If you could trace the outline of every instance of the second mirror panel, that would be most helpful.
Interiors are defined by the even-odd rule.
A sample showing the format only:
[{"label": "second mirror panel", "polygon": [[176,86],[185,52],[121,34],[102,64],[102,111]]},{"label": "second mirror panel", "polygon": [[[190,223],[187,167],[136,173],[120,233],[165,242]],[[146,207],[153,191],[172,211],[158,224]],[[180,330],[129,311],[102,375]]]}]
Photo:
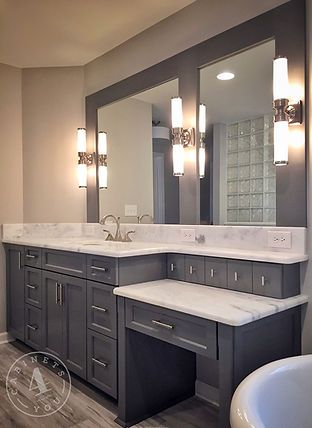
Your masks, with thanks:
[{"label": "second mirror panel", "polygon": [[100,210],[100,218],[110,213],[120,217],[122,222],[136,223],[140,217],[142,223],[179,223],[179,178],[173,176],[172,159],[172,147],[170,139],[170,98],[178,95],[178,80],[173,80],[125,99],[103,107],[98,110],[98,130],[107,132],[108,178],[108,188],[99,190]]},{"label": "second mirror panel", "polygon": [[276,168],[273,164],[273,125],[272,102],[272,62],[275,55],[275,42],[270,41],[208,66],[200,70],[200,102],[207,106],[207,122],[205,138],[206,148],[206,175],[201,180],[201,224],[264,224],[275,225],[276,219]]}]

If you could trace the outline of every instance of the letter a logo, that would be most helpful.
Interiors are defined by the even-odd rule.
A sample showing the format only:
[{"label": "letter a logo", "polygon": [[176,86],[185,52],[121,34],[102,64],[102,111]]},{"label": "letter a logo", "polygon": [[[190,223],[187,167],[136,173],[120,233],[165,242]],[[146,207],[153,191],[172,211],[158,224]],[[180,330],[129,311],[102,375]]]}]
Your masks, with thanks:
[{"label": "letter a logo", "polygon": [[37,396],[45,393],[50,390],[49,389],[48,390],[44,381],[41,373],[39,369],[40,368],[35,368],[33,371],[32,377],[30,382],[29,391],[34,391],[38,389],[40,391],[36,394],[35,395]]}]

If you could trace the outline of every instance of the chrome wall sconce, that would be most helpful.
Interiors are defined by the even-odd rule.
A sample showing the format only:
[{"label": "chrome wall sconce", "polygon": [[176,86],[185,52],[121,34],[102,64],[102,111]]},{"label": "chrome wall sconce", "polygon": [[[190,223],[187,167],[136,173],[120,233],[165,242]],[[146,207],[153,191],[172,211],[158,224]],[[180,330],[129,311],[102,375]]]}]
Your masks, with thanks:
[{"label": "chrome wall sconce", "polygon": [[171,108],[172,130],[173,161],[173,176],[184,176],[184,147],[195,147],[195,133],[194,128],[183,129],[183,116],[182,97],[175,97],[171,99]]},{"label": "chrome wall sconce", "polygon": [[274,110],[274,164],[278,166],[288,165],[288,162],[289,124],[298,124],[302,123],[302,101],[300,100],[294,104],[289,103],[289,93],[288,70],[288,61],[286,57],[280,56],[273,60],[273,92],[274,104],[273,102]]},{"label": "chrome wall sconce", "polygon": [[[86,128],[77,128],[77,140],[78,162],[77,173],[78,171],[78,184],[79,188],[87,188],[88,166],[96,164],[96,153],[87,153],[86,134]],[[106,132],[100,131],[98,134],[98,154],[97,158],[98,164],[98,181],[100,189],[107,188],[107,136]]]},{"label": "chrome wall sconce", "polygon": [[200,179],[205,177],[205,173],[206,155],[205,143],[204,138],[205,140],[206,126],[206,105],[204,104],[200,104],[199,109],[199,126],[200,142],[198,155],[199,157],[199,175]]}]

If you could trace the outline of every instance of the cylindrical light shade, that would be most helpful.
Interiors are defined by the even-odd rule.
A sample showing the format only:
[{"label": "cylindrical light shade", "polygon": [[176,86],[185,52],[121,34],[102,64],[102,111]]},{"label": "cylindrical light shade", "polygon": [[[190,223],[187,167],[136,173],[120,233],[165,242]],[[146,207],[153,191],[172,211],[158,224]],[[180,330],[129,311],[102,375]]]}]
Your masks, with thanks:
[{"label": "cylindrical light shade", "polygon": [[287,165],[288,163],[288,144],[289,140],[288,121],[280,121],[274,123],[274,164],[278,166]]},{"label": "cylindrical light shade", "polygon": [[99,165],[98,173],[99,183],[99,188],[102,189],[107,188],[107,184],[108,180],[107,181],[108,175],[107,166],[105,165]]},{"label": "cylindrical light shade", "polygon": [[173,175],[176,176],[183,176],[184,174],[184,146],[180,144],[174,144],[173,147]]},{"label": "cylindrical light shade", "polygon": [[79,188],[86,188],[87,186],[87,165],[85,164],[78,164],[77,166],[78,182]]},{"label": "cylindrical light shade", "polygon": [[103,131],[99,131],[98,134],[98,154],[101,155],[107,155],[107,133]]},{"label": "cylindrical light shade", "polygon": [[180,97],[175,97],[171,99],[171,112],[172,124],[172,128],[183,128],[183,115],[182,102],[182,98]]},{"label": "cylindrical light shade", "polygon": [[273,100],[282,99],[288,99],[289,95],[288,78],[288,61],[286,57],[279,57],[273,60]]},{"label": "cylindrical light shade", "polygon": [[200,104],[199,109],[199,132],[201,133],[205,133],[206,131],[206,105],[204,104]]},{"label": "cylindrical light shade", "polygon": [[84,128],[78,128],[77,131],[77,151],[80,152],[86,152],[86,129]]},{"label": "cylindrical light shade", "polygon": [[205,160],[206,154],[205,147],[203,144],[199,149],[199,176],[200,178],[204,178],[205,176]]},{"label": "cylindrical light shade", "polygon": [[161,126],[153,126],[152,129],[152,138],[155,139],[159,139],[170,140],[170,132],[169,128]]}]

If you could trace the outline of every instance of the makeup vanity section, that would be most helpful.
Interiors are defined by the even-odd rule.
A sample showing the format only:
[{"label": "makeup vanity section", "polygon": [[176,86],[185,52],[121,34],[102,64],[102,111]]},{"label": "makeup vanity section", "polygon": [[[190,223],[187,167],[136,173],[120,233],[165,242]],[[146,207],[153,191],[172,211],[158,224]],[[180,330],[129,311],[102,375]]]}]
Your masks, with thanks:
[{"label": "makeup vanity section", "polygon": [[280,358],[301,354],[301,305],[307,302],[306,296],[300,295],[300,263],[308,258],[301,254],[230,250],[197,245],[193,246],[142,242],[124,243],[93,242],[84,238],[58,239],[22,237],[5,241],[7,264],[7,324],[10,335],[35,349],[52,353],[60,357],[71,371],[99,389],[118,400],[118,423],[123,426],[130,426],[194,394],[195,390],[197,355],[201,357],[201,364],[217,366],[220,412],[220,428],[229,427],[229,408],[232,395],[236,387],[244,377],[263,364]]}]

